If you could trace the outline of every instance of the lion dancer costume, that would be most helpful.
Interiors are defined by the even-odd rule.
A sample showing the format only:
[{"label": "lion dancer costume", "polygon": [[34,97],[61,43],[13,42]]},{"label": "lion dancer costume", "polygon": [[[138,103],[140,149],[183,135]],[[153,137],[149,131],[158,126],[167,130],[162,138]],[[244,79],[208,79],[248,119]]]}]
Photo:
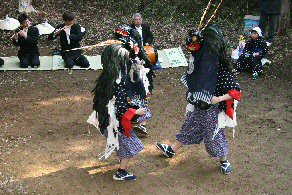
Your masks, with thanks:
[{"label": "lion dancer costume", "polygon": [[227,58],[227,50],[225,46],[223,35],[217,24],[207,26],[201,31],[194,29],[189,32],[190,38],[187,38],[187,45],[189,50],[191,50],[191,55],[188,69],[184,74],[181,79],[184,84],[188,89],[186,95],[186,99],[189,103],[187,107],[187,112],[185,121],[180,131],[176,136],[176,142],[171,146],[157,142],[157,146],[166,156],[171,158],[180,146],[192,144],[200,144],[204,139],[206,150],[211,157],[220,157],[221,165],[221,172],[225,174],[229,174],[231,170],[230,164],[226,157],[228,153],[228,145],[224,134],[225,126],[236,127],[236,116],[235,111],[237,103],[241,95],[240,88],[234,79],[232,72],[232,68],[231,64]]},{"label": "lion dancer costume", "polygon": [[[145,95],[144,88],[139,87],[139,82],[138,84],[135,80],[134,82],[129,79],[125,79],[127,83],[127,85],[131,91],[128,90],[129,100],[131,107],[136,108],[146,108],[145,114],[141,116],[139,116],[135,115],[131,120],[133,124],[137,123],[141,123],[139,125],[135,125],[133,128],[134,132],[137,132],[141,134],[148,135],[148,133],[146,129],[146,120],[150,118],[151,118],[151,114],[150,109],[148,105],[150,97],[150,94],[153,88],[153,82],[152,75],[154,75],[153,71],[151,69],[152,66],[151,61],[148,57],[146,52],[143,47],[143,43],[142,38],[139,32],[134,28],[132,28],[131,31],[130,35],[131,39],[135,41],[137,43],[139,50],[136,59],[139,65],[140,66],[144,66],[143,70],[147,70],[147,75],[146,73],[147,78],[143,77],[144,79],[143,83],[147,85],[146,93],[146,97]],[[120,36],[124,36],[125,32],[123,27],[115,29],[116,34],[115,32],[116,39],[120,40],[124,38]],[[143,102],[139,101],[143,99]],[[130,27],[125,27],[128,28]]]},{"label": "lion dancer costume", "polygon": [[[131,128],[131,119],[135,114],[144,116],[146,109],[142,107],[147,99],[148,87],[149,85],[146,74],[148,73],[149,69],[144,68],[142,59],[138,57],[138,53],[141,51],[136,41],[130,36],[137,31],[126,26],[121,26],[116,31],[119,40],[123,42],[123,44],[112,44],[105,49],[102,56],[103,71],[97,80],[97,84],[93,91],[95,95],[93,101],[93,109],[95,110],[89,118],[88,122],[100,130],[101,133],[107,137],[106,149],[100,159],[104,157],[107,158],[115,150],[121,161],[120,169],[118,171],[113,177],[114,180],[136,180],[136,176],[131,173],[126,172],[125,169],[129,160],[144,148],[143,144],[135,134]],[[137,104],[137,109],[131,108],[128,103],[128,99],[129,97],[136,106]]]}]

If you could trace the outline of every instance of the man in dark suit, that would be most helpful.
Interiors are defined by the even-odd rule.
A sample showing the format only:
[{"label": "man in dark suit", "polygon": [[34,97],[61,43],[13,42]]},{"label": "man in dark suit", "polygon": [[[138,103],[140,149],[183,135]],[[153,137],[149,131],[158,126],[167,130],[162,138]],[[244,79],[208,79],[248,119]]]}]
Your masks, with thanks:
[{"label": "man in dark suit", "polygon": [[[133,23],[129,26],[132,28],[138,31],[141,36],[142,40],[143,46],[148,46],[152,44],[153,40],[153,35],[151,31],[150,32],[150,28],[148,25],[142,24],[142,15],[139,13],[134,13],[132,17],[133,21]],[[147,74],[148,79],[150,84],[149,88],[150,94],[152,94],[153,86],[153,78],[151,77],[155,77],[155,75],[152,69],[152,67],[151,65],[146,63],[144,66],[147,68],[150,68],[150,70]]]},{"label": "man in dark suit", "polygon": [[153,35],[151,31],[150,32],[150,27],[148,25],[142,24],[142,17],[140,13],[134,13],[132,17],[133,21],[133,24],[130,25],[130,27],[136,29],[140,34],[142,38],[143,44],[143,46],[147,46],[152,44],[151,43],[153,42]]},{"label": "man in dark suit", "polygon": [[29,64],[32,67],[39,67],[40,63],[39,57],[40,55],[37,44],[38,44],[39,35],[39,31],[38,30],[35,26],[31,26],[30,23],[29,18],[26,14],[22,14],[18,16],[18,20],[22,26],[21,28],[15,31],[15,35],[13,37],[13,43],[15,46],[19,46],[20,48],[18,52],[18,57],[20,61],[20,67],[23,68],[28,68]]},{"label": "man in dark suit", "polygon": [[64,12],[63,17],[64,23],[57,26],[54,32],[51,33],[48,37],[49,40],[52,40],[60,36],[61,50],[62,50],[61,54],[65,64],[65,67],[71,69],[75,64],[83,68],[86,68],[90,66],[89,62],[86,57],[82,55],[82,51],[80,49],[76,50],[66,51],[74,48],[80,48],[80,42],[87,31],[83,32],[82,33],[81,27],[79,24],[75,24],[74,21],[74,15],[70,12]]}]

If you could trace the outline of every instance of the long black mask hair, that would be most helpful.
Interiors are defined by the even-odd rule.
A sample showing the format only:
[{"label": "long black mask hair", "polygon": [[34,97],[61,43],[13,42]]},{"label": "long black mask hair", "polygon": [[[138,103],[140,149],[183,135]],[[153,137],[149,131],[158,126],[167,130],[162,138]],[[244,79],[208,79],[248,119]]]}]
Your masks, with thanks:
[{"label": "long black mask hair", "polygon": [[221,30],[217,24],[208,24],[205,29],[202,30],[201,33],[204,38],[204,40],[209,48],[212,55],[219,55],[219,59],[223,64],[225,66],[231,71],[232,70],[232,66],[230,57],[228,57],[227,53],[227,49],[225,41],[223,34]]},{"label": "long black mask hair", "polygon": [[103,134],[105,129],[109,126],[109,117],[108,110],[107,106],[109,102],[113,97],[114,93],[114,87],[116,80],[119,76],[120,70],[124,63],[129,60],[129,52],[124,49],[123,45],[117,44],[113,44],[107,47],[106,47],[101,57],[101,61],[103,65],[103,70],[101,74],[97,79],[95,88],[91,91],[94,93],[93,108],[98,114],[99,127],[102,134]]}]

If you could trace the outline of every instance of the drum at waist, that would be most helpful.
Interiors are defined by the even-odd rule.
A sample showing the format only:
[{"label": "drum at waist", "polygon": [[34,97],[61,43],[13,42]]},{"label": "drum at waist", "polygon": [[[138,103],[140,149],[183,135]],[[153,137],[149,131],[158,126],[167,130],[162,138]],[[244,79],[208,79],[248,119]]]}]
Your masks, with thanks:
[{"label": "drum at waist", "polygon": [[158,56],[157,51],[154,47],[150,46],[143,46],[144,49],[147,55],[151,62],[151,65],[154,66],[155,66],[158,60]]}]

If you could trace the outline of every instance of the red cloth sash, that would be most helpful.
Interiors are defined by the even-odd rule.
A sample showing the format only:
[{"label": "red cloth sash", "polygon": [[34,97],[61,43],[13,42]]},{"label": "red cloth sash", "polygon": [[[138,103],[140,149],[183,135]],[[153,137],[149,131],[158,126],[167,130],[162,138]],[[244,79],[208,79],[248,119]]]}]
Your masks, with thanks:
[{"label": "red cloth sash", "polygon": [[[228,100],[226,100],[227,107],[226,112],[226,113],[233,121],[233,117],[234,109],[231,107],[234,100],[232,99]],[[230,90],[226,93],[228,94],[232,97],[237,100],[239,100],[241,96],[241,92],[236,90]]]},{"label": "red cloth sash", "polygon": [[122,125],[125,131],[123,134],[124,134],[128,137],[129,137],[129,133],[131,128],[131,120],[132,118],[135,114],[136,110],[132,108],[129,108],[122,116]]}]

